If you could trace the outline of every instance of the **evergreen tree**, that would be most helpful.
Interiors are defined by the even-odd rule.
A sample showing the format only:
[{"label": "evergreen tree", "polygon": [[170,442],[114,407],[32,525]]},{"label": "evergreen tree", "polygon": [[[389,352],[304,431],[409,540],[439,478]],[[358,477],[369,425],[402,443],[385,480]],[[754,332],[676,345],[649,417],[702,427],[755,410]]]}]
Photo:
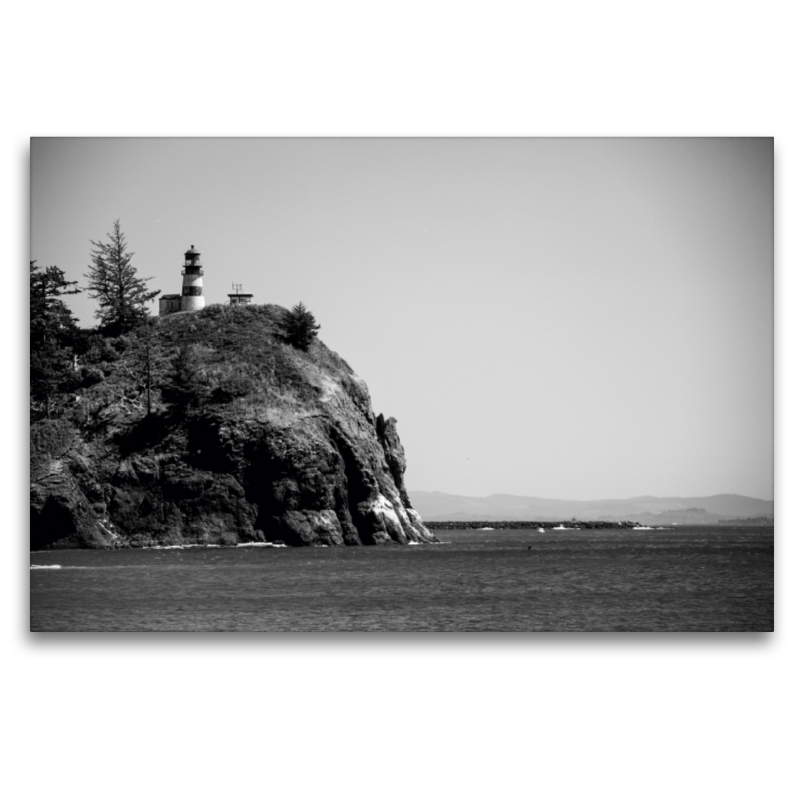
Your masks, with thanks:
[{"label": "evergreen tree", "polygon": [[314,315],[309,311],[305,307],[302,303],[298,303],[289,313],[286,324],[286,340],[295,347],[306,351],[317,336],[320,325],[316,323]]},{"label": "evergreen tree", "polygon": [[201,407],[207,398],[209,393],[208,385],[202,373],[202,367],[196,348],[192,345],[186,344],[181,346],[172,363],[170,372],[162,388],[162,399],[169,404],[185,410]]},{"label": "evergreen tree", "polygon": [[78,332],[75,318],[62,299],[63,295],[80,293],[80,289],[75,288],[78,281],[67,281],[62,270],[54,266],[39,268],[35,261],[30,261],[30,394],[32,419],[43,416],[49,419],[64,397],[76,384],[73,350],[73,345]]},{"label": "evergreen tree", "polygon": [[153,412],[153,390],[160,386],[163,377],[171,368],[162,350],[160,334],[156,319],[151,319],[136,327],[129,336],[123,338],[125,343],[127,360],[129,367],[129,373],[136,387],[143,397],[147,416]]},{"label": "evergreen tree", "polygon": [[99,308],[94,315],[100,320],[102,329],[113,336],[129,330],[148,317],[146,306],[160,291],[147,291],[146,282],[152,278],[139,278],[131,262],[133,254],[127,251],[127,244],[118,219],[114,222],[113,231],[107,235],[109,242],[90,241],[94,247],[89,271],[85,276],[89,282],[87,288],[90,296],[98,301]]},{"label": "evergreen tree", "polygon": [[47,338],[56,340],[71,339],[76,330],[76,319],[62,299],[64,295],[81,293],[81,289],[75,288],[78,281],[67,281],[62,270],[54,266],[42,268],[37,266],[34,259],[30,263],[30,329],[32,346]]}]

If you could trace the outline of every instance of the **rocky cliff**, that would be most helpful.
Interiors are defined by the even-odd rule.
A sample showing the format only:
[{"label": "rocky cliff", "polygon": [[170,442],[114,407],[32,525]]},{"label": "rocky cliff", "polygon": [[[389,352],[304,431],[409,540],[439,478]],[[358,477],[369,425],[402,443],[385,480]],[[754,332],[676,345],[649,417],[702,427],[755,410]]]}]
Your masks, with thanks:
[{"label": "rocky cliff", "polygon": [[260,542],[283,542],[290,545],[354,545],[437,541],[411,506],[404,484],[405,458],[394,419],[374,416],[366,385],[341,358],[316,339],[306,351],[290,346],[284,334],[287,311],[277,306],[209,307],[200,312],[177,314],[155,320],[131,335],[97,346],[75,363],[80,381],[69,413],[58,420],[44,420],[32,425],[31,549],[54,547],[112,547]]}]

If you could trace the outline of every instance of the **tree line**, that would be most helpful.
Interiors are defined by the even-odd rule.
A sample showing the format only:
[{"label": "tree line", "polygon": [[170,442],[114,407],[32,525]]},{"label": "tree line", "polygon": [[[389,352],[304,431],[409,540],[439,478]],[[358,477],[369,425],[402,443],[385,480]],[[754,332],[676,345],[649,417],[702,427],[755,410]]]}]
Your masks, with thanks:
[{"label": "tree line", "polygon": [[[34,259],[30,261],[30,391],[31,421],[50,419],[63,411],[70,395],[89,381],[103,379],[97,369],[78,371],[78,360],[94,363],[115,360],[115,354],[135,341],[137,364],[141,367],[135,376],[146,398],[146,414],[152,411],[151,395],[157,376],[165,367],[157,361],[157,333],[147,307],[161,292],[148,289],[147,282],[153,278],[143,278],[138,275],[118,218],[104,241],[90,240],[92,246],[85,287],[78,287],[78,281],[69,281],[57,266],[39,267]],[[287,315],[284,334],[285,341],[300,350],[309,350],[320,328],[311,312],[300,302]],[[99,323],[96,329],[82,330],[64,298],[83,291],[98,303],[94,314]],[[184,378],[190,354],[184,349],[176,355],[169,371]],[[183,394],[179,378],[165,387],[167,396],[176,402]]]}]

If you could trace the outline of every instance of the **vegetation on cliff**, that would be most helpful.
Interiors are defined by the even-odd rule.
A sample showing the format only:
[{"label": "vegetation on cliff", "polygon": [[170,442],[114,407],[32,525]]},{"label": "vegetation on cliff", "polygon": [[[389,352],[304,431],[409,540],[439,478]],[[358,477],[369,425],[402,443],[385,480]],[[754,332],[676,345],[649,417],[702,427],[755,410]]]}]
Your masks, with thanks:
[{"label": "vegetation on cliff", "polygon": [[85,276],[88,280],[87,290],[90,296],[98,301],[96,315],[105,333],[118,334],[130,330],[148,317],[147,304],[159,294],[160,290],[147,290],[146,283],[150,278],[140,278],[132,262],[133,253],[128,251],[125,235],[121,232],[120,219],[116,219],[106,242],[92,240],[93,249],[89,271]]},{"label": "vegetation on cliff", "polygon": [[321,326],[317,323],[313,314],[305,308],[304,304],[300,303],[291,309],[286,320],[286,331],[287,341],[294,346],[307,351],[317,334]]},{"label": "vegetation on cliff", "polygon": [[79,338],[76,321],[63,300],[63,296],[80,292],[74,281],[67,281],[62,270],[54,266],[40,267],[34,261],[30,261],[30,393],[33,418],[40,417],[50,418],[51,413],[57,412],[60,398],[74,385],[73,362],[73,347]]},{"label": "vegetation on cliff", "polygon": [[236,307],[212,305],[197,313],[180,313],[140,322],[125,332],[68,329],[58,347],[63,356],[45,391],[31,388],[31,532],[32,548],[74,546],[139,546],[283,541],[293,545],[373,544],[436,541],[411,506],[403,482],[405,459],[393,419],[375,419],[366,385],[339,356],[318,340],[312,316],[299,343],[291,312],[274,305]]}]

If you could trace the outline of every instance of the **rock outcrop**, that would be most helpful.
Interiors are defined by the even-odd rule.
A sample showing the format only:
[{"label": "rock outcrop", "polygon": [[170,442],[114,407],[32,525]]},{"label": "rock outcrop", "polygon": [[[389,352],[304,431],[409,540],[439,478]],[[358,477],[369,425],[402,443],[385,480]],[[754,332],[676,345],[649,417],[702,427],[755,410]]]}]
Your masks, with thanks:
[{"label": "rock outcrop", "polygon": [[[109,547],[260,542],[283,542],[290,545],[356,545],[437,541],[411,506],[404,484],[405,458],[394,418],[374,417],[366,386],[343,360],[317,340],[304,352],[285,343],[281,330],[287,311],[275,306],[228,307],[212,306],[198,313],[164,317],[148,329],[119,343],[119,360],[101,365],[104,379],[97,382],[98,365],[84,367],[93,382],[76,395],[75,413],[61,424],[71,426],[68,451],[57,455],[38,452],[31,490],[31,547]],[[140,379],[145,352],[149,387]],[[147,387],[152,411],[145,414]]]}]

